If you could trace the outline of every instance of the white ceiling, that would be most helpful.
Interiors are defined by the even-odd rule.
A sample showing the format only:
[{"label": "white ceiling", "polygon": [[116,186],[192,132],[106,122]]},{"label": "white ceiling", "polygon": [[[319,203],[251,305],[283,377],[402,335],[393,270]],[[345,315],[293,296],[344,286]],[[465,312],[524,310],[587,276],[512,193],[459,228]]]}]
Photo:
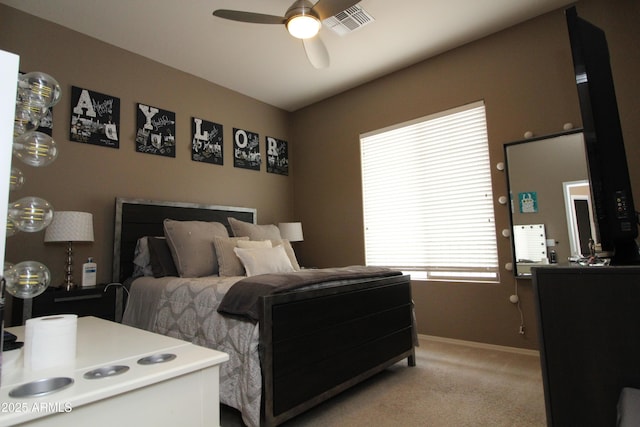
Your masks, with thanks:
[{"label": "white ceiling", "polygon": [[323,27],[320,33],[331,57],[331,65],[325,69],[315,69],[308,63],[301,41],[290,37],[284,26],[239,23],[212,16],[213,10],[224,8],[282,16],[294,0],[4,0],[0,2],[181,70],[288,111],[293,111],[371,80],[505,28],[567,5],[572,0],[363,0],[358,4],[376,20],[343,37]]}]

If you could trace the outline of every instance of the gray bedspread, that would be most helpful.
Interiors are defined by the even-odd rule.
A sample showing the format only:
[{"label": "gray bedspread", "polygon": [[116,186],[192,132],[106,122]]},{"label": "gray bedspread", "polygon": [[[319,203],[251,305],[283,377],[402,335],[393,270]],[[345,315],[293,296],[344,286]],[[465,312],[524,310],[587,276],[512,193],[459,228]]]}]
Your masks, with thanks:
[{"label": "gray bedspread", "polygon": [[158,279],[151,277],[138,278],[132,283],[126,309],[123,318],[123,323],[128,325],[191,342],[195,344],[225,352],[229,355],[229,360],[220,366],[220,401],[240,411],[245,424],[250,427],[258,426],[260,418],[261,390],[261,373],[258,349],[259,337],[259,327],[257,323],[244,319],[228,317],[217,312],[218,305],[230,287],[243,277],[222,277],[213,276],[202,278],[182,278],[170,277]]},{"label": "gray bedspread", "polygon": [[260,316],[260,308],[259,303],[260,297],[312,285],[346,280],[393,276],[403,274],[400,272],[381,267],[363,266],[354,266],[318,269],[306,269],[290,273],[264,274],[245,278],[237,282],[227,291],[218,308],[218,312],[245,317],[258,322]]},{"label": "gray bedspread", "polygon": [[241,284],[240,289],[252,282],[257,290],[251,298],[255,300],[247,305],[254,307],[260,295],[306,286],[311,288],[338,285],[369,277],[400,274],[386,269],[355,267],[345,267],[334,269],[306,270],[288,276],[274,275],[275,286],[264,285],[263,277],[223,277],[185,278],[167,277],[163,278],[143,277],[135,279],[132,283],[123,320],[124,324],[191,342],[195,344],[225,352],[229,355],[229,360],[220,366],[220,402],[240,410],[244,423],[249,427],[259,426],[262,389],[262,380],[259,353],[259,324],[254,319],[236,316],[228,316],[217,311],[226,295]]}]

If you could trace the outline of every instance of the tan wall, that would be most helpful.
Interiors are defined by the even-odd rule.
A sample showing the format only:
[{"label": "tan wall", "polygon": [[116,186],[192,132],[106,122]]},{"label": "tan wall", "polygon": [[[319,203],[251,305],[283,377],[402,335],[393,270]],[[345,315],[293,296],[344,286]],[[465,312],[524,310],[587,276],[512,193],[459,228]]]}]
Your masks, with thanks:
[{"label": "tan wall", "polygon": [[[298,251],[306,264],[318,266],[356,264],[364,261],[359,141],[359,134],[482,99],[486,102],[491,161],[493,166],[503,160],[503,143],[521,139],[525,131],[530,130],[539,135],[561,131],[564,122],[581,123],[565,18],[562,10],[538,18],[372,82],[294,113],[292,138],[300,143],[292,160],[303,172],[295,178],[295,211],[305,228],[305,240]],[[518,281],[527,334],[519,336],[520,314],[508,298],[514,291],[515,281],[511,272],[504,270],[504,265],[512,260],[509,240],[499,236],[501,230],[509,227],[507,207],[497,204],[498,196],[506,194],[506,176],[493,167],[492,172],[502,282],[495,284],[428,282],[413,282],[419,333],[518,347],[537,348],[537,339],[531,282],[527,280]],[[638,44],[638,3],[630,0],[584,0],[578,6],[579,14],[605,30],[609,39],[614,74],[636,200],[640,200],[640,172],[636,167],[640,153],[640,125],[637,121],[640,90],[637,83],[640,67]],[[464,208],[461,204],[453,203],[452,208]]]},{"label": "tan wall", "polygon": [[[28,180],[22,189],[10,194],[11,201],[31,194],[48,200],[56,210],[77,210],[94,213],[94,244],[78,244],[74,246],[76,279],[81,278],[79,265],[89,256],[94,256],[98,265],[98,282],[111,281],[114,201],[116,197],[126,197],[252,207],[258,208],[258,222],[272,222],[292,220],[293,166],[288,177],[267,173],[263,164],[260,172],[233,167],[231,131],[234,126],[260,133],[262,156],[265,160],[264,138],[268,135],[289,141],[290,152],[294,152],[289,135],[289,113],[257,101],[203,80],[10,8],[0,5],[0,49],[20,54],[22,71],[43,71],[55,77],[61,84],[63,91],[62,101],[54,108],[54,138],[61,152],[56,161],[48,167],[40,168],[19,165]],[[77,143],[69,141],[70,97],[72,85],[119,97],[121,105],[120,149],[115,149]],[[171,158],[135,152],[134,141],[136,128],[136,106],[138,102],[176,112],[176,158]],[[23,233],[8,239],[6,260],[14,262],[33,259],[44,262],[52,271],[54,284],[62,283],[64,268],[64,245],[44,244],[42,233]],[[191,161],[191,116],[224,124],[224,166]]]}]

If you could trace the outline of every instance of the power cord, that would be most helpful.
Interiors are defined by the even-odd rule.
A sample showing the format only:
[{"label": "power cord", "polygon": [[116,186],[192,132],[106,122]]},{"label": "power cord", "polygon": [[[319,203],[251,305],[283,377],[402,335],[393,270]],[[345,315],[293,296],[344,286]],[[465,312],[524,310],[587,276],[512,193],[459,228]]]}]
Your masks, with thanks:
[{"label": "power cord", "polygon": [[519,312],[520,316],[520,324],[519,329],[518,331],[520,335],[524,335],[525,334],[525,330],[524,317],[523,312],[521,308],[520,301],[518,294],[518,284],[517,280],[514,280],[515,283],[514,288],[515,286],[515,291],[513,295],[511,295],[509,299],[511,303],[515,304],[515,305]]},{"label": "power cord", "polygon": [[104,292],[107,292],[108,288],[112,286],[119,287],[123,289],[126,293],[128,297],[129,293],[129,289],[128,291],[127,287],[120,283],[114,282],[107,284],[104,289]]}]

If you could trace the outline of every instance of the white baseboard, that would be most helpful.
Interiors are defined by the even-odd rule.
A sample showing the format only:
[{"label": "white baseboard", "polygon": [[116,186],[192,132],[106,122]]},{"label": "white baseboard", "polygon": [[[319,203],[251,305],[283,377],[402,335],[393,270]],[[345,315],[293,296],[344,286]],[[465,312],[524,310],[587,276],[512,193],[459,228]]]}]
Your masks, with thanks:
[{"label": "white baseboard", "polygon": [[506,346],[497,345],[485,343],[470,341],[456,339],[422,334],[418,334],[419,339],[434,341],[459,345],[477,348],[488,349],[520,354],[538,357],[540,356],[539,351],[535,350]]}]

